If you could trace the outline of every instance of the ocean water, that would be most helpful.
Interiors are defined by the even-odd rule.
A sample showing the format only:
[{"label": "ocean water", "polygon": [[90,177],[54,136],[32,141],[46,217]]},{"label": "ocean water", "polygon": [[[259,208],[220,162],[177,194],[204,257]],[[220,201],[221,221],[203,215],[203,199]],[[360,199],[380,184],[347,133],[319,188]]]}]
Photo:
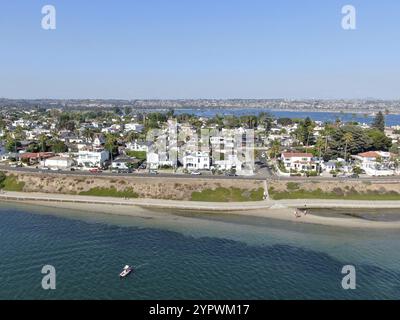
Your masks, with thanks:
[{"label": "ocean water", "polygon": [[[263,112],[268,113],[277,118],[305,119],[307,116],[316,121],[327,122],[335,122],[337,118],[343,122],[356,122],[370,124],[374,121],[374,116],[370,114],[337,112],[321,112],[299,111],[288,111],[274,110],[259,108],[242,108],[240,109],[236,108],[232,109],[228,108],[224,109],[215,108],[211,109],[204,108],[206,109],[179,109],[175,110],[175,114],[181,114],[185,113],[192,114],[199,116],[211,117],[217,115],[234,115],[238,116],[247,115],[257,115]],[[386,124],[388,126],[400,125],[400,114],[390,114],[385,116]]]},{"label": "ocean water", "polygon": [[[345,299],[398,299],[400,295],[400,234],[398,230],[354,230],[277,221],[268,219],[212,214],[181,212],[164,212],[165,220],[159,212],[152,218],[150,210],[146,216],[131,217],[8,203],[0,205],[0,299]],[[344,265],[354,265],[357,273],[357,289],[347,291],[341,288],[342,277],[341,270]],[[56,268],[56,290],[46,291],[41,288],[42,267],[49,264]],[[125,263],[135,265],[135,273],[121,281],[118,275]]]}]

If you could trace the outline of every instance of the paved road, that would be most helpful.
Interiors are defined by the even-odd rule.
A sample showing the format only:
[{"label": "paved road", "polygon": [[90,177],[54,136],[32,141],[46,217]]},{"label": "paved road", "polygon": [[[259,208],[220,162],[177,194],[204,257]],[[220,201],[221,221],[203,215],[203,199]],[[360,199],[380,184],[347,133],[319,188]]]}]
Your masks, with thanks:
[{"label": "paved road", "polygon": [[246,177],[238,176],[210,175],[204,174],[200,175],[160,173],[156,174],[142,173],[136,173],[138,172],[128,174],[126,173],[115,173],[104,171],[100,173],[92,173],[85,171],[60,171],[42,170],[34,168],[20,168],[0,167],[0,170],[5,170],[13,172],[24,172],[44,174],[65,175],[71,175],[88,176],[92,177],[96,176],[103,177],[101,176],[122,177],[135,177],[158,178],[174,178],[197,179],[230,179],[253,180],[265,180],[266,176],[254,176]]},{"label": "paved road", "polygon": [[94,176],[131,177],[162,178],[162,177],[169,178],[200,179],[225,179],[256,180],[279,181],[315,181],[322,182],[345,181],[363,181],[371,183],[380,183],[384,182],[393,183],[400,183],[400,176],[376,177],[361,177],[357,179],[351,178],[312,177],[283,177],[272,175],[270,171],[264,171],[260,174],[253,176],[235,176],[213,175],[209,175],[205,174],[201,175],[179,174],[160,173],[156,175],[147,173],[148,172],[140,173],[135,172],[130,174],[122,173],[121,174],[108,172],[97,173],[93,173],[82,171],[50,171],[52,170],[45,171],[34,168],[11,168],[3,165],[0,169],[1,170],[20,172],[25,172],[45,174],[58,174],[71,175],[88,176],[92,177]]}]

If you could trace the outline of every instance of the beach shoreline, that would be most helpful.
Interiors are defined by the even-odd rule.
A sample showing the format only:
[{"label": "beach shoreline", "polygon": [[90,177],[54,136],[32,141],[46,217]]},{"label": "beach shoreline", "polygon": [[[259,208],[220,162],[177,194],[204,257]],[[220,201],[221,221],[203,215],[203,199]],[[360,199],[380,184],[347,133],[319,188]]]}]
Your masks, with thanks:
[{"label": "beach shoreline", "polygon": [[[270,200],[255,202],[232,203],[180,201],[153,199],[126,199],[56,194],[14,192],[5,192],[0,194],[0,201],[29,204],[33,205],[64,209],[69,209],[118,215],[131,216],[154,215],[152,209],[159,209],[185,211],[246,216],[281,220],[296,223],[302,223],[349,228],[400,229],[400,221],[375,221],[363,219],[359,217],[330,217],[315,215],[309,212],[305,215],[303,209],[400,209],[400,201],[361,201],[327,200],[282,200],[276,201]],[[298,215],[295,214],[296,209],[300,209]]]}]

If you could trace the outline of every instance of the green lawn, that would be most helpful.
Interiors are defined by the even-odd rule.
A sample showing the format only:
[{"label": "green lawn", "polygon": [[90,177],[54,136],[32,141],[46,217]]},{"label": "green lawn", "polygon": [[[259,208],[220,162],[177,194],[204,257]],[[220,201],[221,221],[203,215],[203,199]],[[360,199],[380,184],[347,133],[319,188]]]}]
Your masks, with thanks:
[{"label": "green lawn", "polygon": [[359,193],[354,191],[348,192],[344,192],[343,194],[335,193],[330,193],[324,192],[320,189],[312,191],[308,191],[300,189],[292,191],[278,192],[270,188],[269,193],[270,197],[275,200],[290,199],[332,199],[355,200],[370,200],[374,201],[393,200],[400,200],[400,194],[393,192],[381,193],[377,192]]},{"label": "green lawn", "polygon": [[147,156],[146,152],[144,151],[127,151],[126,153],[128,156],[133,157],[140,160],[146,160]]},{"label": "green lawn", "polygon": [[117,189],[113,187],[109,188],[103,188],[97,187],[91,189],[87,191],[80,192],[79,195],[99,196],[106,197],[111,197],[132,198],[138,198],[138,194],[131,189],[126,189],[122,191],[118,191]]},{"label": "green lawn", "polygon": [[25,187],[25,182],[18,182],[17,177],[13,175],[8,175],[4,180],[2,184],[3,184],[3,190],[8,191],[23,191],[24,185]]},{"label": "green lawn", "polygon": [[236,202],[255,201],[259,201],[263,200],[264,191],[263,188],[258,188],[260,189],[250,191],[242,189],[236,188],[224,188],[220,187],[215,189],[207,189],[200,192],[193,192],[191,196],[191,200],[194,201],[220,202]]}]

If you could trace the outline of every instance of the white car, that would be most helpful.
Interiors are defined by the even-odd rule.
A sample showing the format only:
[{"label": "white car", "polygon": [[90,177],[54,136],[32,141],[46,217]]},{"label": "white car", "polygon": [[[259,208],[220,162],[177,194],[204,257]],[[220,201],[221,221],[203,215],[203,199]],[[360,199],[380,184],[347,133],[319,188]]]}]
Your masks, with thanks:
[{"label": "white car", "polygon": [[193,171],[192,170],[191,175],[201,175],[201,172],[197,171]]}]

